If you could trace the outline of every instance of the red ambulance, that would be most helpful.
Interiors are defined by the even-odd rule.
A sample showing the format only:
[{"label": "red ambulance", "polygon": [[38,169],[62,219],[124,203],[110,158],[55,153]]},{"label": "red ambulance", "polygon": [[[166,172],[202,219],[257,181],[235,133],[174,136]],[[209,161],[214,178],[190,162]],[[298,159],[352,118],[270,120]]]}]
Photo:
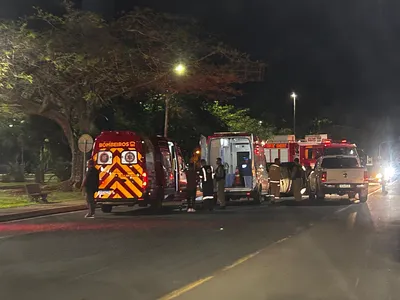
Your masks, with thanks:
[{"label": "red ambulance", "polygon": [[186,188],[185,164],[180,149],[176,143],[168,139],[158,136],[150,139],[131,131],[104,131],[96,138],[92,155],[96,167],[99,171],[99,190],[95,195],[95,202],[100,205],[103,212],[107,213],[111,212],[114,206],[132,206],[136,205],[143,206],[151,206],[158,209],[162,207],[164,201],[175,198]]}]

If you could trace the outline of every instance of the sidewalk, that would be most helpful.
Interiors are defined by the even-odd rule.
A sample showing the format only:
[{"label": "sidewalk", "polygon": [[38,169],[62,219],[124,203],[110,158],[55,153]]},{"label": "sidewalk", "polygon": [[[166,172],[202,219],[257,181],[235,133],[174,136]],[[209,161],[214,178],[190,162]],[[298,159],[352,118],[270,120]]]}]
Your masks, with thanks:
[{"label": "sidewalk", "polygon": [[49,215],[54,214],[70,212],[82,210],[86,209],[86,203],[82,200],[71,200],[73,201],[57,202],[51,202],[47,204],[38,204],[20,207],[12,208],[6,208],[0,209],[0,222],[4,222],[9,221],[34,217]]}]

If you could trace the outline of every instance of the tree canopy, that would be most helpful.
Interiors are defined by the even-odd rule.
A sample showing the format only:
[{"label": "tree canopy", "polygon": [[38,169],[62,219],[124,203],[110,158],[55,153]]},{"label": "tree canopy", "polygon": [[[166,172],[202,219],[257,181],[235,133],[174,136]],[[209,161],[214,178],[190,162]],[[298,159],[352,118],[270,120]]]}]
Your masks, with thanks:
[{"label": "tree canopy", "polygon": [[[70,146],[76,173],[81,169],[76,144],[77,135],[90,131],[96,110],[118,98],[135,100],[139,94],[145,91],[174,94],[202,94],[208,97],[213,97],[240,93],[236,85],[253,79],[246,76],[246,68],[253,68],[263,67],[257,62],[251,62],[247,55],[224,45],[202,31],[194,21],[167,14],[158,13],[148,9],[137,9],[115,20],[107,22],[94,13],[75,10],[67,3],[65,13],[61,16],[56,16],[39,9],[35,15],[19,21],[9,22],[5,21],[0,24],[0,100],[3,106],[32,114],[40,115],[55,121],[62,127]],[[183,76],[177,76],[172,69],[178,63],[185,64],[187,71]]]},{"label": "tree canopy", "polygon": [[249,109],[238,109],[231,105],[221,105],[217,102],[215,102],[206,106],[209,112],[220,120],[225,128],[230,131],[243,132],[247,132],[252,133],[262,139],[268,139],[273,135],[275,131],[274,127],[262,121],[252,118],[249,114]]}]

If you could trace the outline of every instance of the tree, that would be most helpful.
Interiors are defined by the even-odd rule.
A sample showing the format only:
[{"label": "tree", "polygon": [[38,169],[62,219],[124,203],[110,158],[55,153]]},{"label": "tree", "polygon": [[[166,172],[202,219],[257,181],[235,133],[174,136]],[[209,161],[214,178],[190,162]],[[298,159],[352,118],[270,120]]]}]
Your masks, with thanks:
[{"label": "tree", "polygon": [[[138,9],[108,23],[94,13],[75,10],[67,3],[65,15],[56,16],[38,9],[37,14],[25,20],[14,22],[3,22],[0,27],[0,43],[2,50],[0,57],[0,101],[9,108],[16,109],[32,115],[39,115],[55,121],[62,129],[68,142],[72,156],[71,183],[80,182],[82,175],[81,166],[83,155],[78,151],[76,142],[79,135],[91,131],[95,112],[103,106],[108,105],[117,98],[132,99],[144,90],[151,90],[163,94],[188,94],[199,93],[216,96],[228,93],[239,93],[234,84],[252,80],[246,67],[252,64],[247,55],[222,45],[200,31],[197,25],[191,21],[167,14],[157,13],[147,9],[142,10]],[[184,62],[189,71],[187,75],[178,79],[173,74],[173,65],[177,62]],[[255,62],[256,69],[261,65]]]},{"label": "tree", "polygon": [[318,134],[322,133],[328,129],[333,124],[332,121],[326,118],[314,118],[311,123],[310,125],[309,132],[311,134]]},{"label": "tree", "polygon": [[266,123],[253,118],[249,116],[249,109],[238,109],[231,105],[220,105],[217,101],[207,106],[207,110],[213,115],[218,118],[226,129],[230,131],[245,132],[251,133],[257,136],[262,139],[268,139],[274,134],[275,128]]}]

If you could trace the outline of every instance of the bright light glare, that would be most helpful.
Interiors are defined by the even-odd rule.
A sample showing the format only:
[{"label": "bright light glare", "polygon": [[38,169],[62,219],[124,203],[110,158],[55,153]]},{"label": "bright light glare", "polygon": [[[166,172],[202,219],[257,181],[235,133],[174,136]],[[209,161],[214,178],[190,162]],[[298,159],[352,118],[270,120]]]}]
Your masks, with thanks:
[{"label": "bright light glare", "polygon": [[304,189],[301,189],[301,193],[302,195],[306,192],[306,188],[302,188]]},{"label": "bright light glare", "polygon": [[296,100],[297,96],[297,95],[294,91],[291,95],[291,98],[295,100]]},{"label": "bright light glare", "polygon": [[376,176],[377,179],[381,179],[383,177],[382,173],[378,173]]},{"label": "bright light glare", "polygon": [[386,168],[384,173],[384,177],[387,179],[388,179],[392,178],[395,174],[395,169],[391,166],[390,166]]},{"label": "bright light glare", "polygon": [[186,70],[186,66],[182,64],[179,64],[175,66],[174,70],[177,75],[181,75],[185,74]]}]

